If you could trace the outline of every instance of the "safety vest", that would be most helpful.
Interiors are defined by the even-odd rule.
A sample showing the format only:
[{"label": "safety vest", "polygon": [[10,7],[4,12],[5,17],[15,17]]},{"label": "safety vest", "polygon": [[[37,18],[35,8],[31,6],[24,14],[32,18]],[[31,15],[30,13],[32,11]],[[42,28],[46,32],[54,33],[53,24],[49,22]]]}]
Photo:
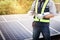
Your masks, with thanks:
[{"label": "safety vest", "polygon": [[[49,20],[46,19],[41,18],[43,19],[37,19],[39,18],[35,16],[34,19],[34,21],[46,22],[48,22],[51,20],[47,19]],[[45,1],[41,10],[41,14],[43,14],[48,2],[48,0],[45,0]],[[36,0],[35,11],[35,13],[38,13],[38,8],[37,10],[38,6],[38,0]]]}]

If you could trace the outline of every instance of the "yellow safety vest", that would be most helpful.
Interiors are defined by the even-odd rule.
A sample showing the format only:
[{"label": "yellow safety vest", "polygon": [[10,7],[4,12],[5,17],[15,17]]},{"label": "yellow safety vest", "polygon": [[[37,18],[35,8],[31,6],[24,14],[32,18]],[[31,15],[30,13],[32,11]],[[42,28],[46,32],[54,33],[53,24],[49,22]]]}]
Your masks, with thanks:
[{"label": "yellow safety vest", "polygon": [[[43,18],[39,20],[35,15],[34,21],[46,22],[49,22],[50,20],[43,19]],[[48,0],[45,0],[45,2],[42,8],[41,13],[42,14],[43,14],[45,9],[48,2]],[[38,10],[37,11],[38,5],[38,0],[36,0],[35,12],[36,14]]]}]

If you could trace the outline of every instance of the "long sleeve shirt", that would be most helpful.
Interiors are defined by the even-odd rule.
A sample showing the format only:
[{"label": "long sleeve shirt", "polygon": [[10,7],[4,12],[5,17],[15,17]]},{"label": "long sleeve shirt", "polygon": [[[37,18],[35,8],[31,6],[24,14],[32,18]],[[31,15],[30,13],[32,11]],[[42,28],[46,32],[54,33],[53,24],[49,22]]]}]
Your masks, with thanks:
[{"label": "long sleeve shirt", "polygon": [[[48,4],[47,5],[49,8],[49,13],[53,13],[51,14],[56,15],[56,8],[54,2],[51,0],[49,0]],[[34,12],[35,4],[36,4],[36,0],[32,3],[32,5],[30,11]],[[39,3],[38,1],[38,5],[39,7]]]}]

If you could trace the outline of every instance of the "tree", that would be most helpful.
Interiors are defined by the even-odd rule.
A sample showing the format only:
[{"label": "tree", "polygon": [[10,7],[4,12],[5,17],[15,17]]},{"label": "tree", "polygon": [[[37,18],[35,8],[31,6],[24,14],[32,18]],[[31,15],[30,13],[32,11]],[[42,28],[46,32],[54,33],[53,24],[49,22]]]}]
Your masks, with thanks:
[{"label": "tree", "polygon": [[22,13],[26,13],[30,8],[31,3],[32,5],[33,0],[0,0],[0,14],[11,14],[20,13],[18,14]]}]

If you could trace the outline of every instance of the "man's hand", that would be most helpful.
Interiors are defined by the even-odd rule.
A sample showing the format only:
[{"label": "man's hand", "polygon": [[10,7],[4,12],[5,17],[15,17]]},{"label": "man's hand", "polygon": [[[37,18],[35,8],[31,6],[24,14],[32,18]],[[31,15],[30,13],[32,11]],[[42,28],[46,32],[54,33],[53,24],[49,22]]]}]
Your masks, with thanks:
[{"label": "man's hand", "polygon": [[43,16],[44,15],[40,14],[35,15],[40,19],[44,18],[43,17]]},{"label": "man's hand", "polygon": [[44,15],[45,16],[51,14],[49,12],[45,12]]},{"label": "man's hand", "polygon": [[55,16],[53,14],[49,12],[45,12],[44,14],[44,18],[51,18]]},{"label": "man's hand", "polygon": [[32,22],[32,27],[35,27],[36,26],[36,22]]},{"label": "man's hand", "polygon": [[33,15],[35,13],[32,11],[30,11],[26,14],[29,15]]}]

